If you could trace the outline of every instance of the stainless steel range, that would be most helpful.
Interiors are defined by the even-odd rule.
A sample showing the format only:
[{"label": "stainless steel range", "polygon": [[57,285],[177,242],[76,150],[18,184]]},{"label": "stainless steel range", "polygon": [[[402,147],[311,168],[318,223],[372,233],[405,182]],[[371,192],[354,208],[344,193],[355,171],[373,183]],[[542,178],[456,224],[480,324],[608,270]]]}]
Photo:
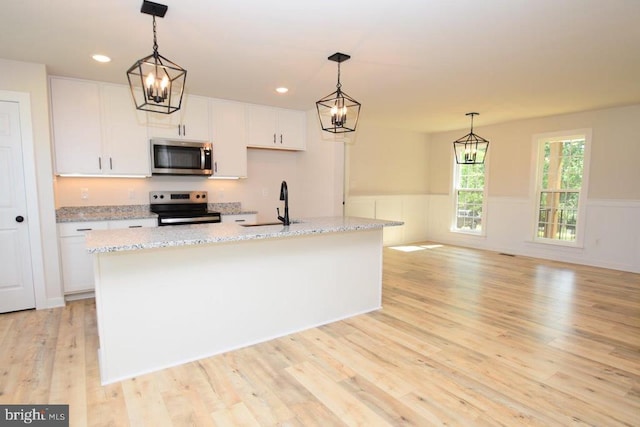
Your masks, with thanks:
[{"label": "stainless steel range", "polygon": [[158,226],[189,224],[212,223],[217,223],[221,222],[221,216],[220,212],[208,211],[208,196],[206,191],[190,191],[182,192],[154,191],[149,193],[150,206],[150,210],[158,215]]}]

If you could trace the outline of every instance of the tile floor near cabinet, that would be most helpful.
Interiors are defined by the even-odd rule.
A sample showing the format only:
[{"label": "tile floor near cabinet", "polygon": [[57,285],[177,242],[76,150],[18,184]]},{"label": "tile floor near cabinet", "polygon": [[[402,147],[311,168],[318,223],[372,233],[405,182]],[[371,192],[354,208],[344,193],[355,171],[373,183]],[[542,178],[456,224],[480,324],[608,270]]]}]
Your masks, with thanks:
[{"label": "tile floor near cabinet", "polygon": [[92,299],[70,302],[65,308],[0,314],[0,404],[69,403],[71,426],[234,426],[447,425],[638,425],[640,395],[640,275],[454,247],[423,244],[424,249],[407,252],[384,248],[383,309],[375,312],[107,386],[100,386],[95,305]]}]

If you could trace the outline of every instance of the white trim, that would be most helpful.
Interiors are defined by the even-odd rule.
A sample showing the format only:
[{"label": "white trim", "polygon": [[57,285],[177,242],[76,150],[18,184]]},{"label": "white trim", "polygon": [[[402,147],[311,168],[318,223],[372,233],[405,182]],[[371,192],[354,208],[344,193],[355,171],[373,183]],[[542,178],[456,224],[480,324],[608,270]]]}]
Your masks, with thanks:
[{"label": "white trim", "polygon": [[36,309],[47,308],[58,305],[64,305],[64,300],[61,302],[47,299],[45,284],[44,259],[41,237],[40,216],[38,197],[37,174],[31,110],[30,93],[0,90],[0,100],[18,103],[19,107],[22,148],[23,173],[25,186],[30,250],[31,254],[31,265]]}]

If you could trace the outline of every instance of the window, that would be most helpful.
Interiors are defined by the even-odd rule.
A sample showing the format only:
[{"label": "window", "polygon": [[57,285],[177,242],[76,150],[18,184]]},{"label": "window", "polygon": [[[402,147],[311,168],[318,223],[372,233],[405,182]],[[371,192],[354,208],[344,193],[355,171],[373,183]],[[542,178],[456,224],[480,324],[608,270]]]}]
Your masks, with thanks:
[{"label": "window", "polygon": [[536,184],[536,229],[534,239],[551,243],[578,244],[581,239],[580,228],[582,217],[583,194],[586,194],[585,165],[587,164],[588,132],[553,136],[542,136],[537,138],[537,154],[538,162]]},{"label": "window", "polygon": [[455,201],[453,230],[481,234],[484,208],[485,194],[485,164],[456,164],[454,166],[454,183]]}]

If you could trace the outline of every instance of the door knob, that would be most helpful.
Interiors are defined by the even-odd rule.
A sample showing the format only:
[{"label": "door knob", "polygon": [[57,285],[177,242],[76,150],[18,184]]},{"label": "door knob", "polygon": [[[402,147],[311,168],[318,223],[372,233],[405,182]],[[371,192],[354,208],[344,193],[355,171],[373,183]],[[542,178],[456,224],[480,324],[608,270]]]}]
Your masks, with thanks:
[{"label": "door knob", "polygon": [[24,217],[19,215],[20,216],[16,216],[16,219],[15,217],[16,222],[21,223],[24,221]]}]

